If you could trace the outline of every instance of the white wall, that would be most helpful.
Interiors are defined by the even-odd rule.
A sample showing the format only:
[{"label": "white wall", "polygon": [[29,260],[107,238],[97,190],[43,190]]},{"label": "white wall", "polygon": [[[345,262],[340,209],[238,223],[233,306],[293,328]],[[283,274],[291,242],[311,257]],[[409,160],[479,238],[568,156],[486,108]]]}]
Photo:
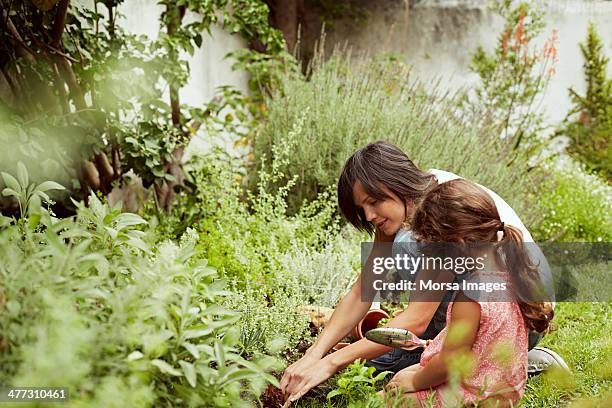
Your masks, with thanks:
[{"label": "white wall", "polygon": [[[195,51],[194,55],[187,58],[190,65],[190,76],[188,84],[180,90],[180,103],[196,106],[201,106],[211,100],[217,93],[216,88],[223,85],[230,85],[246,93],[248,92],[248,76],[244,71],[232,71],[233,59],[224,57],[231,51],[247,47],[246,41],[240,35],[231,35],[218,25],[211,27],[211,34],[203,33],[203,43],[201,48]],[[160,25],[158,20],[163,8],[154,0],[127,0],[121,7],[121,11],[126,17],[120,24],[133,33],[146,35],[153,39],[157,37]],[[220,145],[233,154],[238,155],[245,153],[232,147],[234,140],[231,135],[222,134],[214,139],[201,128],[193,137],[186,152],[185,159],[195,152],[208,150],[211,145]],[[195,17],[188,14],[183,21],[187,22]]]},{"label": "white wall", "polygon": [[[203,32],[203,44],[201,49],[195,51],[194,56],[189,58],[191,73],[189,83],[180,92],[181,102],[196,106],[207,102],[215,96],[217,87],[223,85],[231,85],[245,92],[248,90],[246,73],[238,71],[231,71],[232,59],[224,59],[227,53],[247,46],[246,41],[238,35],[230,35],[218,26],[212,26],[211,35]],[[157,37],[160,25],[159,16],[163,9],[155,0],[127,0],[120,7],[120,11],[127,18],[120,20],[121,26],[136,34],[144,34],[153,39]],[[191,17],[186,16],[186,21]]]},{"label": "white wall", "polygon": [[[503,20],[486,8],[487,0],[410,0],[414,7],[406,14],[406,0],[360,1],[368,11],[368,16],[363,26],[352,20],[336,20],[326,31],[326,45],[346,42],[354,49],[367,51],[371,53],[384,52],[400,52],[406,54],[406,61],[414,66],[415,74],[424,79],[442,78],[442,86],[456,88],[472,85],[477,78],[467,70],[472,54],[479,44],[490,50],[495,46],[497,38],[503,27]],[[555,27],[559,30],[559,61],[543,102],[543,108],[550,123],[556,123],[564,118],[571,105],[567,89],[571,86],[581,91],[585,88],[582,72],[582,59],[578,43],[584,41],[589,20],[594,21],[605,44],[605,53],[612,57],[612,2],[593,0],[541,0],[531,2],[541,5],[545,11],[547,37]],[[543,43],[544,37],[537,41]],[[611,64],[608,72],[612,72]]]}]

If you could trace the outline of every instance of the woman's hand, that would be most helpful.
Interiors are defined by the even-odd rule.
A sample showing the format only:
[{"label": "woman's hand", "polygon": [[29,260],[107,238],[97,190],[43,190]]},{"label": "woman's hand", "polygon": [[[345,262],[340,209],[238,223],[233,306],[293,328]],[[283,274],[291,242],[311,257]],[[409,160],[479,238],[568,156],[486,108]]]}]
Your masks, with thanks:
[{"label": "woman's hand", "polygon": [[284,372],[280,383],[283,394],[287,394],[287,389],[295,387],[294,386],[303,379],[299,375],[304,372],[309,368],[322,359],[310,353],[306,353],[302,358],[290,365]]},{"label": "woman's hand", "polygon": [[402,393],[418,391],[414,385],[414,377],[416,373],[421,369],[417,366],[410,366],[396,373],[386,386],[385,388],[387,392],[397,389],[401,390]]},{"label": "woman's hand", "polygon": [[[297,369],[291,371],[288,381],[284,384],[281,380],[281,387],[286,400],[292,402],[299,399],[311,389],[330,378],[338,370],[328,357],[314,361],[309,365],[305,362],[302,370],[300,366],[296,366]],[[301,361],[300,360],[286,370],[283,381],[288,370]]]}]

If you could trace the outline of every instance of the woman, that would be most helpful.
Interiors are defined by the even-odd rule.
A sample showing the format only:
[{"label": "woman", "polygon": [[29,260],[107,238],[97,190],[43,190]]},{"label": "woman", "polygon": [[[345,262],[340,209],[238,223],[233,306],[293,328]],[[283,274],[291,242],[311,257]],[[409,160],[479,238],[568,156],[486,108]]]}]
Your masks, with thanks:
[{"label": "woman", "polygon": [[[374,235],[374,242],[399,242],[414,241],[409,231],[402,229],[406,220],[412,217],[418,200],[437,184],[461,177],[439,170],[422,171],[397,147],[387,142],[380,141],[368,145],[354,153],[347,161],[341,173],[338,185],[338,197],[340,209],[349,222],[358,229]],[[362,339],[327,356],[328,351],[357,325],[371,306],[372,293],[368,293],[372,286],[366,284],[370,277],[362,274],[336,307],[330,320],[321,334],[302,358],[286,369],[281,380],[281,388],[287,400],[296,400],[317,385],[325,381],[338,371],[360,358],[370,360],[369,364],[380,370],[388,370],[396,372],[420,361],[420,351],[410,352],[391,348]],[[448,298],[427,302],[411,302],[405,311],[386,325],[406,329],[423,338],[433,338],[442,330]],[[525,243],[534,241],[518,216],[506,202],[495,193],[483,187],[494,201],[502,221],[516,227],[522,232]],[[563,362],[555,353],[546,351],[540,355],[545,360],[537,362],[536,366],[544,368],[553,364],[564,366]],[[540,260],[540,274],[546,286],[550,287],[551,278],[546,261],[541,252],[534,255]],[[390,255],[377,252],[375,245],[362,270],[371,271],[374,257]],[[530,346],[534,347],[540,337],[530,335]],[[362,297],[362,291],[368,295]]]}]

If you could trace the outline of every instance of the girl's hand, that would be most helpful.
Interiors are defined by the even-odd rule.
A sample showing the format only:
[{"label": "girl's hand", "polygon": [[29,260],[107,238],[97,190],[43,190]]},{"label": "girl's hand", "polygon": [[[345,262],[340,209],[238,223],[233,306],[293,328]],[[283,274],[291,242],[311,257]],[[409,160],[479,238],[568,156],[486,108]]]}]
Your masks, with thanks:
[{"label": "girl's hand", "polygon": [[418,372],[419,368],[412,368],[415,366],[411,366],[396,373],[394,377],[388,383],[385,388],[387,392],[391,391],[398,388],[404,393],[409,392],[413,392],[418,391],[414,385],[414,375]]}]

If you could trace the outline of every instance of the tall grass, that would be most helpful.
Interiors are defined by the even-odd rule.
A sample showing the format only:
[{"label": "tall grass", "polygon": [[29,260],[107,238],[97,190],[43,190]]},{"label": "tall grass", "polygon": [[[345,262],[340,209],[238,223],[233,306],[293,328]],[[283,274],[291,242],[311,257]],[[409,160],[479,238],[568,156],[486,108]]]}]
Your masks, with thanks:
[{"label": "tall grass", "polygon": [[[335,186],[342,166],[353,152],[371,142],[383,139],[399,145],[418,166],[425,169],[436,168],[451,171],[487,186],[509,200],[520,214],[526,209],[519,198],[526,181],[526,160],[513,160],[505,154],[504,142],[489,132],[469,125],[474,121],[462,115],[455,95],[440,92],[436,84],[427,86],[412,77],[408,66],[386,58],[353,58],[349,52],[336,50],[326,62],[318,55],[305,75],[287,75],[283,77],[279,88],[265,99],[267,119],[254,140],[255,164],[260,167],[265,156],[269,160],[274,154],[273,147],[283,141],[299,120],[303,122],[296,143],[292,144],[291,160],[281,169],[287,179],[298,176],[295,186],[288,198],[291,211],[296,211],[304,199],[313,199],[317,193],[330,186]],[[256,180],[251,180],[251,186],[255,186]]]}]

